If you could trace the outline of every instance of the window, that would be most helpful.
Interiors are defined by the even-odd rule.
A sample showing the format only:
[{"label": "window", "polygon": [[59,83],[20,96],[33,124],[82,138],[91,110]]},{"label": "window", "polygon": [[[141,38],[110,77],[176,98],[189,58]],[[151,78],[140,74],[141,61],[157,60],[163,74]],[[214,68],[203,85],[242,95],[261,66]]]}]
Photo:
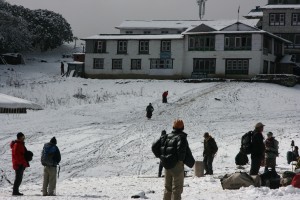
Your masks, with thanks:
[{"label": "window", "polygon": [[122,69],[122,59],[112,59],[112,69]]},{"label": "window", "polygon": [[272,38],[267,36],[268,35],[264,35],[263,40],[263,51],[264,55],[271,54],[272,54]]},{"label": "window", "polygon": [[131,69],[134,70],[140,70],[141,68],[141,59],[131,59]]},{"label": "window", "polygon": [[160,32],[162,33],[160,34],[168,34],[170,32],[166,30],[164,30]]},{"label": "window", "polygon": [[226,71],[225,69],[226,74],[237,75],[248,75],[249,65],[249,59],[226,59]]},{"label": "window", "polygon": [[265,60],[264,59],[263,68],[263,74],[268,74],[268,69],[269,65],[268,67],[269,63],[269,62]]},{"label": "window", "polygon": [[293,13],[292,16],[292,24],[293,26],[297,26],[300,25],[300,13]]},{"label": "window", "polygon": [[140,40],[139,43],[139,54],[149,54],[149,41],[147,40]]},{"label": "window", "polygon": [[232,35],[226,34],[225,37],[225,50],[251,50],[252,42],[252,36],[250,34],[246,34],[240,35],[241,34]]},{"label": "window", "polygon": [[124,33],[129,34],[133,34],[133,31],[127,31]]},{"label": "window", "polygon": [[173,67],[173,59],[150,59],[150,68],[153,69],[172,69]]},{"label": "window", "polygon": [[104,40],[99,40],[95,42],[95,44],[94,53],[106,53],[106,41]]},{"label": "window", "polygon": [[282,42],[278,41],[274,41],[274,54],[279,56],[283,55],[282,54],[283,45]]},{"label": "window", "polygon": [[169,40],[162,40],[161,43],[161,52],[170,52],[171,50],[171,41]]},{"label": "window", "polygon": [[271,13],[269,16],[269,25],[272,26],[284,26],[285,24],[285,14],[283,13]]},{"label": "window", "polygon": [[193,72],[199,72],[209,74],[215,74],[216,64],[216,59],[214,58],[194,58],[193,61]]},{"label": "window", "polygon": [[296,45],[300,45],[300,34],[295,34],[294,39],[294,44]]},{"label": "window", "polygon": [[94,58],[93,65],[93,69],[104,69],[104,58]]},{"label": "window", "polygon": [[215,37],[213,36],[189,36],[189,51],[208,51],[215,50]]},{"label": "window", "polygon": [[119,40],[118,43],[118,48],[117,53],[120,54],[126,54],[127,52],[127,40]]},{"label": "window", "polygon": [[151,31],[144,31],[144,34],[151,34]]},{"label": "window", "polygon": [[270,74],[275,74],[275,63],[271,61],[270,64]]}]

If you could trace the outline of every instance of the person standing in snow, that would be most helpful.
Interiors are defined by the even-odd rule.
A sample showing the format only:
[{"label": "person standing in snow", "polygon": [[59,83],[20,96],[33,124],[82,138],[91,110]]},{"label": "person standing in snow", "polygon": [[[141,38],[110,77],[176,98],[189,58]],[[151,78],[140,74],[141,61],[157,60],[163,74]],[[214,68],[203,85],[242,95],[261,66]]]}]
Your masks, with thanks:
[{"label": "person standing in snow", "polygon": [[[165,187],[163,200],[181,200],[181,195],[183,191],[184,175],[184,164],[191,168],[194,165],[195,161],[191,152],[187,139],[187,134],[183,132],[184,128],[184,124],[182,120],[175,120],[173,124],[173,131],[169,134],[164,137],[160,137],[152,146],[152,150],[156,157],[159,157],[165,170]],[[157,149],[159,153],[157,155]]]},{"label": "person standing in snow", "polygon": [[50,141],[50,142],[45,144],[42,151],[41,158],[41,162],[44,167],[43,182],[43,196],[55,196],[56,183],[57,177],[56,179],[57,173],[57,166],[61,160],[61,155],[59,149],[56,145],[57,141],[55,137],[53,137]]},{"label": "person standing in snow", "polygon": [[154,111],[154,109],[151,103],[149,103],[149,104],[146,108],[146,113],[147,111],[146,116],[149,120],[150,119],[151,119],[153,111]]},{"label": "person standing in snow", "polygon": [[[162,175],[163,166],[161,160],[159,164],[158,177],[161,177]],[[166,135],[166,131],[164,129],[161,133],[161,136],[165,136]]]},{"label": "person standing in snow", "polygon": [[205,133],[204,134],[204,145],[203,158],[204,156],[203,163],[204,163],[205,175],[213,175],[213,165],[212,167],[213,160],[218,150],[218,147],[216,143],[214,138],[207,132]]},{"label": "person standing in snow", "polygon": [[253,132],[252,139],[251,158],[251,162],[250,175],[258,175],[258,174],[261,164],[264,160],[265,153],[265,149],[264,138],[262,134],[265,125],[260,122],[255,125],[255,129]]},{"label": "person standing in snow", "polygon": [[163,92],[162,97],[162,103],[167,103],[167,101],[168,91],[164,91],[166,92]]},{"label": "person standing in snow", "polygon": [[12,195],[17,196],[22,196],[23,194],[19,192],[19,188],[22,182],[23,176],[24,171],[26,167],[29,167],[29,163],[26,161],[25,156],[26,150],[27,152],[25,145],[25,135],[21,132],[20,131],[17,135],[17,140],[12,141],[10,145],[12,152],[12,160],[13,168],[15,171],[15,180],[13,186],[13,191]]},{"label": "person standing in snow", "polygon": [[278,156],[278,152],[279,146],[278,147],[279,142],[273,137],[273,133],[272,132],[268,132],[267,135],[267,139],[265,141],[265,172],[267,172],[269,167],[270,169],[271,167],[272,171],[275,171],[276,161],[276,157]]},{"label": "person standing in snow", "polygon": [[61,75],[64,75],[65,71],[64,73],[64,64],[65,63],[61,62]]}]

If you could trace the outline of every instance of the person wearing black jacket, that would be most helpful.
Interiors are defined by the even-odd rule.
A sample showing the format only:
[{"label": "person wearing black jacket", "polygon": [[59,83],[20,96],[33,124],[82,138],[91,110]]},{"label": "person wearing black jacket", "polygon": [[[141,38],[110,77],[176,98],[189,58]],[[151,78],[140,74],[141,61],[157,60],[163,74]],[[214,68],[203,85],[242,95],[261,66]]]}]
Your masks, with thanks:
[{"label": "person wearing black jacket", "polygon": [[44,145],[41,157],[41,162],[44,167],[43,184],[43,188],[42,193],[43,191],[43,196],[55,196],[56,183],[57,177],[56,179],[57,173],[57,166],[61,160],[61,155],[59,149],[56,145],[57,145],[57,141],[55,137],[53,137],[50,141],[50,142]]},{"label": "person wearing black jacket", "polygon": [[165,136],[161,136],[160,139],[155,142],[152,146],[152,150],[156,157],[159,157],[165,170],[165,187],[163,200],[181,200],[181,193],[183,192],[184,174],[184,164],[191,168],[194,165],[195,161],[191,152],[187,139],[187,134],[183,132],[184,128],[184,124],[182,120],[175,120],[173,124],[173,131]]},{"label": "person wearing black jacket", "polygon": [[203,160],[205,172],[205,175],[213,175],[213,168],[212,164],[216,153],[217,153],[218,149],[217,145],[213,137],[210,136],[208,132],[207,131],[204,135],[204,148],[203,155],[204,159]]},{"label": "person wearing black jacket", "polygon": [[255,125],[255,129],[253,132],[252,139],[251,158],[251,162],[250,175],[257,175],[259,171],[261,164],[264,160],[265,154],[265,149],[264,138],[262,134],[265,125],[260,122]]}]

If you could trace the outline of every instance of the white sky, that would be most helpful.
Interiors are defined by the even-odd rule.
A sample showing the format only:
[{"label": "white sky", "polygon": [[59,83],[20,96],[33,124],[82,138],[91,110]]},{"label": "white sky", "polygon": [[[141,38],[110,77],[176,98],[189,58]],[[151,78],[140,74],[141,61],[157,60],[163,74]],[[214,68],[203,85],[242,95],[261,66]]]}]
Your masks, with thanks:
[{"label": "white sky", "polygon": [[[199,8],[195,0],[5,0],[12,4],[22,5],[27,8],[34,9],[47,9],[62,14],[65,19],[69,22],[72,28],[74,35],[81,38],[101,33],[119,33],[114,27],[119,25],[123,20],[129,20],[174,19],[181,19],[185,20],[194,19],[199,19],[198,9]],[[267,0],[208,0],[206,4],[206,14],[204,19],[233,19],[237,18],[237,11],[240,4],[240,18],[246,14],[257,5],[267,5]]]}]

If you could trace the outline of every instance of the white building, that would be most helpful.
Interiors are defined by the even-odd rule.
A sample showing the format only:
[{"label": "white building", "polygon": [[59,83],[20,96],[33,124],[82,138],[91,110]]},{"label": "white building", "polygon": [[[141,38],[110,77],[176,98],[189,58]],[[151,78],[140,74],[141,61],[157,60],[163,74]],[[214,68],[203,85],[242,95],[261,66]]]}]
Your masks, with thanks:
[{"label": "white building", "polygon": [[239,22],[232,20],[204,21],[190,20],[192,21],[164,21],[160,20],[152,21],[126,21],[116,28],[120,29],[120,34],[112,35],[105,35],[101,34],[85,38],[86,44],[85,71],[86,77],[105,78],[190,78],[192,73],[200,73],[212,77],[243,78],[247,78],[262,73],[274,73],[284,52],[284,44],[290,42],[277,36],[257,28],[257,19],[240,20]]}]

